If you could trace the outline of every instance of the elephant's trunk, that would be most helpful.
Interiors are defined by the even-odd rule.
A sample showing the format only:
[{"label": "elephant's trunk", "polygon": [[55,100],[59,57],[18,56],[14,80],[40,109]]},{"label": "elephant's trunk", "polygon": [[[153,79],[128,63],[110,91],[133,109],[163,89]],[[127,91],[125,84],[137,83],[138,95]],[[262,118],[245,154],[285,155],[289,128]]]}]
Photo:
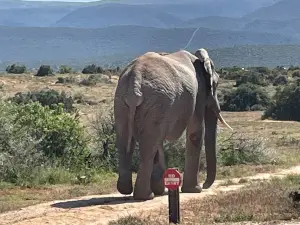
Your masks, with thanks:
[{"label": "elephant's trunk", "polygon": [[216,177],[216,166],[217,162],[216,157],[216,145],[217,125],[217,121],[218,119],[216,115],[212,109],[208,107],[206,107],[205,116],[205,150],[206,154],[207,172],[207,177],[205,183],[203,184],[203,188],[206,189],[210,187],[214,182]]},{"label": "elephant's trunk", "polygon": [[205,150],[206,154],[207,170],[207,177],[205,183],[203,184],[203,188],[208,188],[214,183],[216,176],[216,166],[217,162],[216,157],[216,147],[217,127],[217,123],[218,119],[226,126],[230,129],[233,130],[226,122],[223,118],[220,112],[220,107],[216,94],[214,96],[210,96],[208,99],[208,105],[206,106],[205,115]]}]

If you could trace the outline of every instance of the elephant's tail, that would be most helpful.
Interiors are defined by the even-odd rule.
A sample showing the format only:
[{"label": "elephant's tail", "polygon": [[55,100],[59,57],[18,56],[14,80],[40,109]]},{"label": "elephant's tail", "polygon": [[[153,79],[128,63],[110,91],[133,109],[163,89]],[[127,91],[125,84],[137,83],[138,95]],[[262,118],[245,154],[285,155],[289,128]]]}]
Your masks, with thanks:
[{"label": "elephant's tail", "polygon": [[127,149],[127,153],[129,153],[133,134],[134,126],[134,120],[136,109],[136,107],[140,105],[142,103],[143,99],[143,95],[141,91],[141,80],[142,78],[140,74],[138,74],[134,73],[130,80],[131,80],[128,87],[128,94],[126,98],[126,104],[127,104],[129,108],[128,119],[128,136]]}]

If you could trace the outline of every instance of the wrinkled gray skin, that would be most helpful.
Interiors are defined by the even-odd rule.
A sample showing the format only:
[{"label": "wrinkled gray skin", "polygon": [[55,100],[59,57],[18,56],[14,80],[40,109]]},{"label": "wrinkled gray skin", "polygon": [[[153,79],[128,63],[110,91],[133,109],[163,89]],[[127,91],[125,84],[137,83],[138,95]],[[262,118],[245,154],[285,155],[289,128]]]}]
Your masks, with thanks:
[{"label": "wrinkled gray skin", "polygon": [[[220,113],[219,103],[217,99],[216,90],[219,76],[215,71],[212,59],[206,60],[206,64],[196,56],[183,50],[173,53],[161,53],[149,52],[133,60],[124,70],[119,79],[114,100],[114,110],[117,145],[119,156],[119,176],[117,184],[118,191],[122,194],[130,195],[133,191],[131,165],[132,161],[132,154],[137,140],[139,144],[140,162],[133,194],[135,200],[150,200],[156,195],[164,194],[163,175],[165,168],[163,145],[163,140],[178,140],[186,128],[186,146],[184,175],[181,191],[188,193],[201,193],[199,178],[200,154],[204,139],[205,145],[207,165],[207,178],[202,188],[208,188],[214,183],[216,175],[216,131],[218,118],[227,126]],[[210,78],[212,82],[212,94],[210,84]]]}]

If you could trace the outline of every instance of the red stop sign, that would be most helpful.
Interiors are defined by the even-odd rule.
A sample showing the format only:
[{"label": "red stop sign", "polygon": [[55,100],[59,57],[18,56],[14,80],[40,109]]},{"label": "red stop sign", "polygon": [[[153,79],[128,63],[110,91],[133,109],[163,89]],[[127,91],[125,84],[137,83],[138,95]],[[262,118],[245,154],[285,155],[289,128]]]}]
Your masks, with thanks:
[{"label": "red stop sign", "polygon": [[182,181],[181,180],[181,175],[177,169],[173,168],[168,168],[164,174],[164,183],[165,187],[171,190],[174,190],[180,187]]}]

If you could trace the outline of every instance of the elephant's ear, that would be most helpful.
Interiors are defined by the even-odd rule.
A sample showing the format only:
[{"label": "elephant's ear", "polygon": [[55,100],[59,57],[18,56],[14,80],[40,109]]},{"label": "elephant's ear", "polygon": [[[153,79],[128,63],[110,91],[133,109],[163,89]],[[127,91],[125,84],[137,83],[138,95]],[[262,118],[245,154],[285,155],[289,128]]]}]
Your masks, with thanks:
[{"label": "elephant's ear", "polygon": [[[200,80],[202,80],[201,77],[203,77],[207,91],[207,94],[208,96],[211,89],[211,79],[210,81],[211,75],[208,75],[207,68],[206,70],[204,62],[197,58],[193,63],[196,73]],[[211,66],[208,67],[211,69],[212,72]]]}]

